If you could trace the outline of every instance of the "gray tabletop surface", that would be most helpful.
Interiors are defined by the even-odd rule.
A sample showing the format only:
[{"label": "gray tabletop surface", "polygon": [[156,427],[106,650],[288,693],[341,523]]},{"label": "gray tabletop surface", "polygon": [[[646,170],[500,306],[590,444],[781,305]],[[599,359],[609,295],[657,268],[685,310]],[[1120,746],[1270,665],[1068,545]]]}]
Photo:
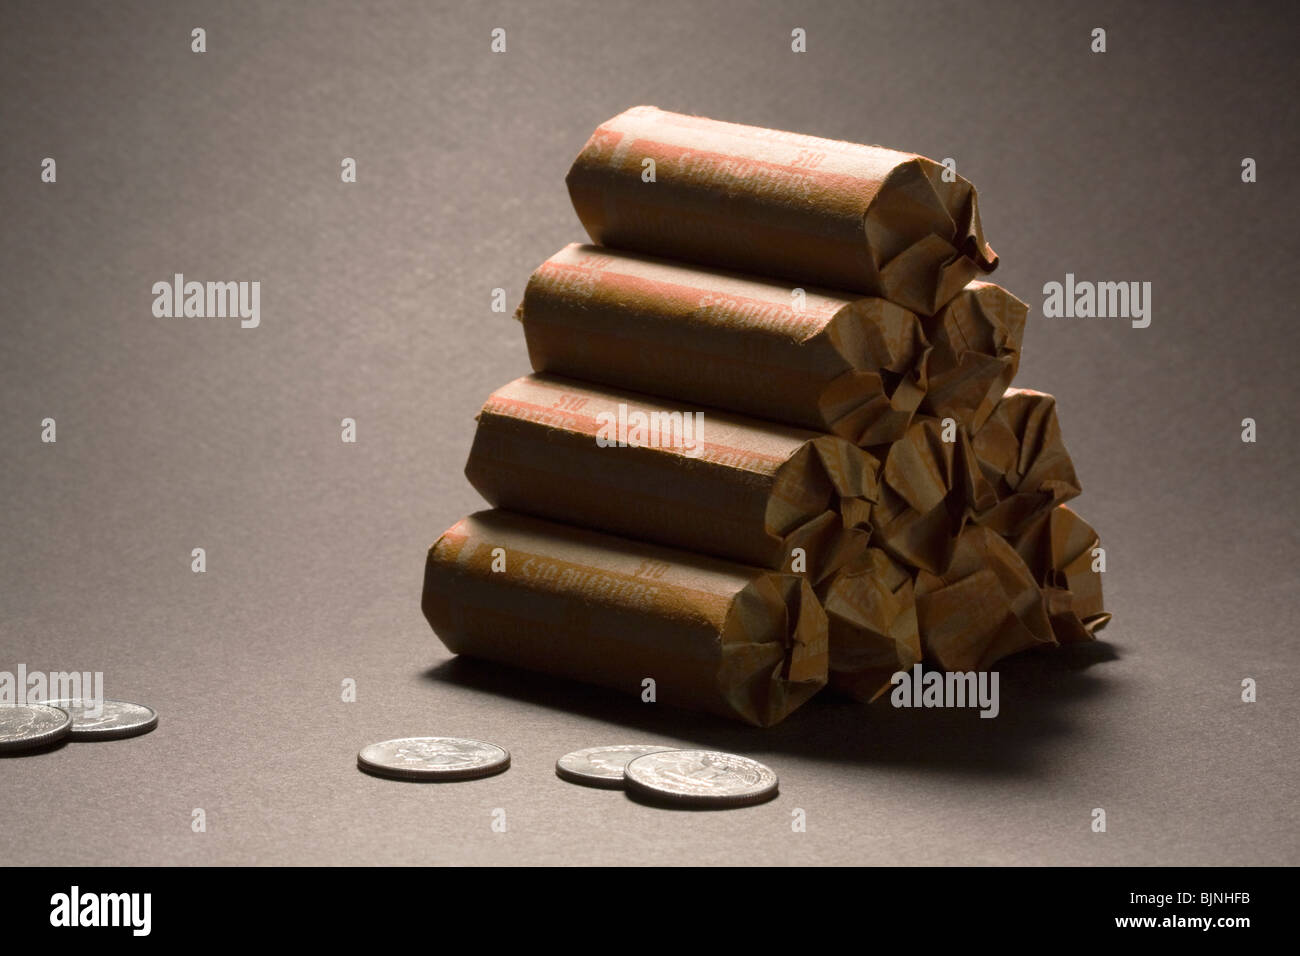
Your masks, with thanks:
[{"label": "gray tabletop surface", "polygon": [[[156,707],[161,724],[150,736],[0,760],[0,861],[10,864],[529,864],[1247,864],[1300,862],[1296,804],[1297,561],[1297,118],[1293,32],[1286,4],[672,3],[6,3],[0,6],[0,495],[0,671],[102,671],[105,693]],[[521,328],[489,307],[496,287],[516,305],[531,269],[565,243],[584,239],[562,183],[569,163],[598,122],[636,103],[948,157],[978,186],[987,235],[1003,261],[994,278],[1032,306],[1018,385],[1053,392],[1085,493],[1075,502],[1107,547],[1106,599],[1116,619],[1095,646],[1004,661],[1000,716],[856,706],[824,695],[769,731],[668,711],[589,688],[450,658],[417,606],[425,551],[445,527],[483,504],[461,475],[477,409],[492,389],[529,370]],[[767,762],[782,778],[776,801],[726,813],[668,812],[556,779],[552,765],[566,751],[607,743],[655,742],[729,749]],[[512,751],[508,773],[461,784],[414,785],[368,777],[354,768],[361,745],[401,735],[474,736]],[[261,282],[260,323],[154,317],[152,285],[173,277]],[[1065,278],[1152,282],[1152,323],[1042,317],[1043,287]],[[357,160],[357,183],[340,182],[342,158]],[[356,419],[357,443],[340,441],[341,419]],[[1258,702],[1241,701],[1243,678],[1257,681]],[[806,29],[807,53],[791,52],[793,29]],[[43,158],[56,159],[57,182],[41,182]],[[1106,29],[1107,52],[1090,52],[1095,27]],[[506,29],[506,53],[490,51],[495,27]],[[1240,440],[1245,417],[1257,421],[1257,442]],[[1246,157],[1257,161],[1258,182],[1241,182]],[[206,549],[206,572],[191,571],[193,548]],[[1107,832],[1092,832],[1093,809],[1106,810]],[[56,420],[56,442],[41,441],[43,419]]]}]

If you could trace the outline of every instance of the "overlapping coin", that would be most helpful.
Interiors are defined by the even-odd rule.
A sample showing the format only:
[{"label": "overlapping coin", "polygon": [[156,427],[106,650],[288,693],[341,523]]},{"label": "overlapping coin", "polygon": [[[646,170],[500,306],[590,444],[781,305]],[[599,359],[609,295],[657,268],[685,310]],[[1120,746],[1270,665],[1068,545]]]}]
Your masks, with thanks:
[{"label": "overlapping coin", "polygon": [[510,755],[506,750],[489,743],[468,739],[445,737],[411,737],[395,739],[369,745],[361,750],[357,759],[358,767],[365,772],[394,779],[424,781],[448,781],[472,779],[500,773],[509,767]]},{"label": "overlapping coin", "polygon": [[624,769],[626,790],[645,799],[671,805],[724,808],[757,804],[773,798],[778,793],[778,778],[770,768],[749,758],[723,752],[700,750],[674,750],[648,754],[631,760]]},{"label": "overlapping coin", "polygon": [[66,711],[46,704],[0,705],[0,752],[11,753],[43,748],[68,737],[72,724],[72,719]]},{"label": "overlapping coin", "polygon": [[154,710],[144,705],[123,701],[106,699],[97,701],[71,698],[51,701],[50,705],[66,711],[72,719],[70,738],[75,741],[101,741],[127,738],[148,733],[157,726],[158,718]]},{"label": "overlapping coin", "polygon": [[622,790],[624,784],[624,771],[628,762],[640,756],[671,749],[660,745],[609,745],[582,749],[565,755],[556,762],[556,774],[567,781],[588,786]]}]

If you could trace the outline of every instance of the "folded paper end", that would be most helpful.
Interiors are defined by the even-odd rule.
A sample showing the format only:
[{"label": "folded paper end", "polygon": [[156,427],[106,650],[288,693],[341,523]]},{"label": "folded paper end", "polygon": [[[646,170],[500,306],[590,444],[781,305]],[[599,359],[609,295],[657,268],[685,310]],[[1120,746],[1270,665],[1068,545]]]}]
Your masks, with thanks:
[{"label": "folded paper end", "polygon": [[872,548],[860,559],[844,569],[818,592],[826,610],[830,643],[829,682],[837,690],[861,701],[873,701],[888,689],[893,673],[910,669],[922,657],[911,574],[878,548]]},{"label": "folded paper end", "polygon": [[815,586],[865,552],[871,530],[872,510],[879,494],[879,462],[870,453],[835,435],[812,438],[776,471],[764,521],[770,533],[783,539],[783,547],[789,563],[784,570],[806,575]]},{"label": "folded paper end", "polygon": [[827,617],[809,583],[798,575],[772,573],[759,576],[735,598],[728,613],[722,640],[722,663],[718,675],[718,692],[742,719],[759,727],[778,723],[826,685],[828,662]]},{"label": "folded paper end", "polygon": [[973,524],[962,532],[949,567],[941,576],[922,571],[916,581],[917,614],[926,656],[948,671],[984,671],[1001,658],[1038,645],[1057,644],[1041,590],[1015,549],[994,531]]},{"label": "folded paper end", "polygon": [[1101,578],[1105,555],[1096,531],[1068,506],[1058,505],[1031,522],[1012,542],[1043,591],[1054,633],[1061,644],[1089,641],[1110,622],[1112,615],[1104,609]]},{"label": "folded paper end", "polygon": [[994,271],[999,260],[983,236],[976,191],[972,185],[943,165],[918,156],[892,170],[864,214],[864,226],[885,297],[927,317],[936,313],[976,276]]}]

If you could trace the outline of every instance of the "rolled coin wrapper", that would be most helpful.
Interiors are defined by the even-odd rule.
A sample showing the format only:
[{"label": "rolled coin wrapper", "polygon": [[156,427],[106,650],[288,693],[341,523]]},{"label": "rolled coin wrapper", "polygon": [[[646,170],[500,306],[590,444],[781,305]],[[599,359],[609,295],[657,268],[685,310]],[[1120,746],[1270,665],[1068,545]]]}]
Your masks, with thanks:
[{"label": "rolled coin wrapper", "polygon": [[870,507],[876,496],[877,460],[845,440],[687,405],[668,405],[636,393],[617,392],[550,376],[526,376],[500,389],[483,406],[465,474],[493,506],[771,569],[806,573],[814,585],[865,551],[870,532]]},{"label": "rolled coin wrapper", "polygon": [[[531,277],[519,310],[534,370],[698,403],[837,435],[863,446],[889,443],[902,436],[925,392],[916,370],[928,348],[916,314],[887,301],[814,288],[794,290],[789,284],[597,247],[571,244],[542,264]],[[947,334],[942,367],[953,406],[976,388],[968,380],[986,371],[971,350],[986,344],[992,351],[985,358],[994,363],[1010,336],[981,323],[974,308],[955,309],[965,292],[945,309],[938,327]]]},{"label": "rolled coin wrapper", "polygon": [[1093,569],[1098,557],[1093,553],[1100,545],[1097,532],[1067,506],[1057,506],[1034,520],[1013,543],[1042,589],[1053,631],[1060,644],[1088,641],[1111,620],[1103,605],[1101,573]]},{"label": "rolled coin wrapper", "polygon": [[827,620],[808,582],[800,576],[776,573],[499,511],[469,515],[443,534],[428,553],[422,601],[423,612],[442,642],[453,652],[610,687],[639,700],[651,678],[659,703],[707,711],[766,727],[784,718],[826,683]]},{"label": "rolled coin wrapper", "polygon": [[999,286],[976,280],[968,285],[936,315],[923,323],[931,347],[925,370],[925,395],[921,411],[940,419],[951,417],[974,432],[985,423],[1017,373],[1028,306]]},{"label": "rolled coin wrapper", "polygon": [[967,431],[953,423],[950,429],[937,419],[925,417],[916,419],[901,439],[884,450],[885,460],[881,475],[879,498],[872,515],[878,542],[896,561],[937,574],[947,569],[959,536],[973,514],[992,510],[999,502],[978,464]]},{"label": "rolled coin wrapper", "polygon": [[922,315],[933,315],[972,279],[995,268],[997,257],[983,238],[975,190],[960,176],[944,182],[945,167],[926,158],[893,150],[711,120],[642,106],[625,111],[599,126],[568,171],[567,182],[575,210],[594,243],[882,297]]},{"label": "rolled coin wrapper", "polygon": [[922,658],[914,594],[912,575],[880,549],[871,547],[866,554],[839,572],[817,591],[828,617],[830,686],[861,701],[874,700],[890,688],[890,677],[896,672],[908,670]]},{"label": "rolled coin wrapper", "polygon": [[998,534],[981,525],[969,525],[961,532],[949,566],[941,576],[919,571],[915,584],[916,610],[922,648],[927,659],[950,671],[985,670],[1002,657],[1039,645],[1056,643],[1041,589],[1016,550]]},{"label": "rolled coin wrapper", "polygon": [[979,512],[976,521],[1006,536],[1018,535],[1036,518],[1079,494],[1081,490],[1072,461],[1065,447],[1057,415],[1055,398],[1045,393],[1015,388],[1007,390],[987,421],[974,435],[972,445],[981,470],[996,495],[997,505]]}]

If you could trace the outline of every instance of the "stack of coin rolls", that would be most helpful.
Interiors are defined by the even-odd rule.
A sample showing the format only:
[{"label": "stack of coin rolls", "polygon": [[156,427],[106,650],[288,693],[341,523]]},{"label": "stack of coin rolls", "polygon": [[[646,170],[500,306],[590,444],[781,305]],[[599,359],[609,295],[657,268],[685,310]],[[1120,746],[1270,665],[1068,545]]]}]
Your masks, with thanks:
[{"label": "stack of coin rolls", "polygon": [[1110,619],[1102,605],[1098,535],[1064,503],[1081,492],[1050,394],[1011,387],[1019,362],[1028,306],[983,278],[998,262],[983,235],[975,189],[949,167],[913,154],[636,107],[600,125],[575,160],[566,183],[592,244],[568,244],[536,268],[517,311],[534,371],[491,394],[480,414],[466,476],[495,509],[462,519],[433,545],[425,569],[424,614],[454,652],[612,687],[638,699],[724,714],[761,726],[778,722],[825,685],[864,701],[882,696],[894,676],[920,662],[947,669],[983,670],[1010,653],[1089,639]]}]

